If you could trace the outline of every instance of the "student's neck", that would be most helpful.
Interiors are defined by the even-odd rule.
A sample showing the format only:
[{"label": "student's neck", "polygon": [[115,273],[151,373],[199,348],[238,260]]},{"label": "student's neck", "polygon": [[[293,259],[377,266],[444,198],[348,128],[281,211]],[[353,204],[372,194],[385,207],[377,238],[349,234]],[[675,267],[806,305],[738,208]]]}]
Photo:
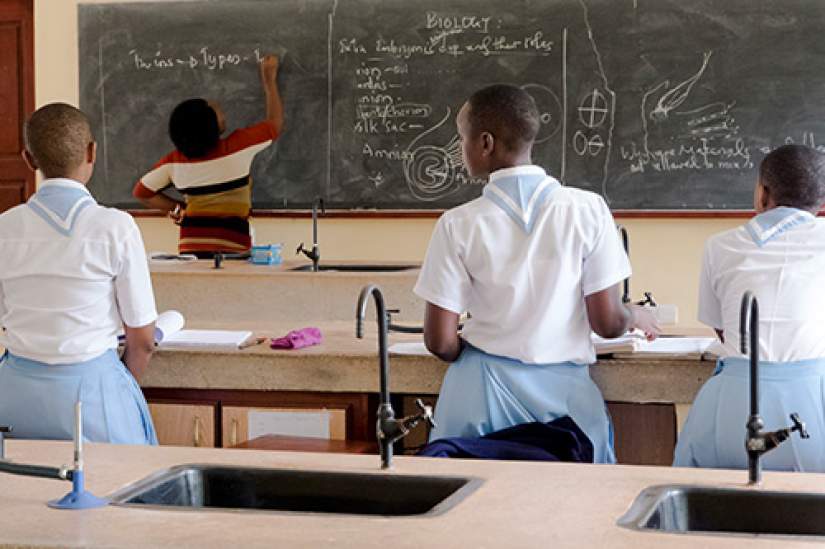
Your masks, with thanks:
[{"label": "student's neck", "polygon": [[75,171],[66,174],[62,174],[48,175],[44,173],[43,176],[44,179],[68,179],[80,183],[85,186],[89,182],[90,176],[84,172],[80,171]]},{"label": "student's neck", "polygon": [[503,169],[512,168],[521,166],[532,165],[531,155],[528,153],[512,157],[502,159],[498,162],[496,162],[490,172],[491,173]]}]

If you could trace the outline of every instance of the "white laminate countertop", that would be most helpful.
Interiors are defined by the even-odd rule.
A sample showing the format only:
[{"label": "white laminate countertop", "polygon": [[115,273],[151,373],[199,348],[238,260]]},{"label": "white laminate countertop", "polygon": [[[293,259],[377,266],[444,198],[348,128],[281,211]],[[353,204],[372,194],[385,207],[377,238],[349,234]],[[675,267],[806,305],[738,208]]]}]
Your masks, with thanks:
[{"label": "white laminate countertop", "polygon": [[[141,509],[115,506],[83,511],[52,510],[44,503],[67,492],[70,483],[0,474],[0,547],[174,547],[179,548],[268,547],[451,548],[564,548],[674,548],[813,547],[825,539],[691,535],[638,532],[618,527],[616,522],[642,488],[655,484],[688,483],[723,486],[742,486],[746,472],[650,467],[483,461],[397,457],[393,474],[469,475],[485,480],[482,486],[455,507],[440,515],[426,517],[387,517],[277,512],[250,512]],[[145,447],[87,444],[87,486],[96,495],[106,495],[157,470],[184,463],[219,463],[251,466],[378,473],[378,456],[162,447]],[[8,441],[7,457],[18,462],[58,465],[71,461],[72,448],[69,442],[29,441]],[[765,473],[765,489],[825,492],[825,474]]]}]

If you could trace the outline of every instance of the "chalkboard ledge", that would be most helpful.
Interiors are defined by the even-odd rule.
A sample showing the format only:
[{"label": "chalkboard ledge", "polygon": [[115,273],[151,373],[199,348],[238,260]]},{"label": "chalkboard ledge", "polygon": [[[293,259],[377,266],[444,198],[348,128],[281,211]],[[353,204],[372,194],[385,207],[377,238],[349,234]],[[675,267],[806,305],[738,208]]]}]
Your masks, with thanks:
[{"label": "chalkboard ledge", "polygon": [[[667,219],[692,218],[751,218],[754,214],[754,210],[613,210],[613,216],[618,219],[653,218]],[[412,218],[425,219],[437,219],[445,210],[326,210],[325,218],[334,218],[408,219]],[[311,210],[277,210],[261,209],[252,211],[252,218],[311,218]],[[134,217],[162,217],[166,215],[158,210],[136,209],[129,209],[128,212]],[[825,212],[819,212],[821,217]]]}]

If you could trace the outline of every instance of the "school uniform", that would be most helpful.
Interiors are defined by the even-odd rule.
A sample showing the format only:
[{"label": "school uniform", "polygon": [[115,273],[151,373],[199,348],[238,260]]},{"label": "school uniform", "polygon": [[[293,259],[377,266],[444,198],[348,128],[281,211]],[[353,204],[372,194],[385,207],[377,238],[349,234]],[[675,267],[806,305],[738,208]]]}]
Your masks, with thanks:
[{"label": "school uniform", "polygon": [[807,425],[812,438],[803,440],[795,434],[779,447],[764,455],[761,461],[766,469],[825,472],[825,297],[825,223],[810,213],[792,208],[778,207],[756,216],[743,226],[714,236],[706,244],[700,281],[699,321],[724,332],[721,356],[714,374],[697,395],[678,441],[673,465],[702,467],[745,468],[747,463],[744,441],[749,410],[749,382],[748,359],[740,354],[739,326],[741,299],[745,291],[752,291],[759,302],[760,410],[767,431],[790,426],[790,413],[798,412]]},{"label": "school uniform", "polygon": [[150,198],[171,185],[185,196],[186,202],[186,212],[180,224],[179,253],[244,252],[252,247],[248,220],[251,207],[252,182],[250,172],[255,155],[269,146],[278,136],[274,126],[267,121],[252,126],[236,130],[218,143],[214,150],[204,157],[191,159],[176,150],[163,157],[134,187],[133,194],[139,198]]},{"label": "school uniform", "polygon": [[13,425],[15,438],[71,439],[73,435],[73,412],[76,399],[84,402],[84,434],[89,441],[142,444],[157,442],[148,407],[138,385],[116,355],[117,337],[125,324],[134,328],[152,323],[157,317],[142,239],[134,220],[127,213],[97,205],[84,185],[68,179],[46,179],[29,201],[0,215],[0,254],[3,264],[0,274],[0,345],[7,350],[0,361],[0,424]]},{"label": "school uniform", "polygon": [[450,366],[442,384],[431,440],[449,437],[477,437],[518,424],[532,422],[546,423],[568,414],[593,442],[595,462],[615,462],[612,446],[612,432],[602,396],[589,375],[588,365],[596,361],[584,297],[613,286],[630,275],[630,266],[615,229],[611,213],[600,195],[561,185],[537,166],[520,166],[494,172],[481,197],[445,213],[437,223],[414,292],[423,299],[451,312],[470,314],[461,336],[467,344],[458,360]]}]

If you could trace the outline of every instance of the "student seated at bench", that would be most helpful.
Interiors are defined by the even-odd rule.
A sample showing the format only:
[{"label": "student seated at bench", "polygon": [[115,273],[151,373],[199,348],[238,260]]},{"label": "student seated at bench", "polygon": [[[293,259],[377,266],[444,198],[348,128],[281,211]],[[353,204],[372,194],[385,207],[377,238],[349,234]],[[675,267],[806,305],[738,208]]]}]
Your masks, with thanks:
[{"label": "student seated at bench", "polygon": [[[635,325],[653,336],[659,331],[652,313],[639,307],[628,307],[620,301],[620,284],[631,272],[610,211],[600,195],[564,186],[531,161],[531,148],[539,127],[538,112],[533,98],[519,86],[493,85],[475,92],[458,112],[457,123],[465,167],[471,176],[488,178],[482,197],[446,212],[436,225],[414,292],[427,302],[424,338],[429,351],[452,364],[442,383],[431,440],[449,437],[478,437],[523,423],[546,422],[569,415],[593,443],[595,462],[615,462],[611,426],[601,393],[589,375],[588,365],[596,361],[590,330],[606,337],[617,337]],[[460,338],[458,332],[459,315],[471,313]]]},{"label": "student seated at bench", "polygon": [[[92,176],[97,149],[86,115],[70,105],[55,102],[38,109],[24,125],[25,159],[30,168],[40,170],[44,178],[37,192],[25,203],[0,214],[0,345],[7,349],[0,361],[0,424],[12,426],[14,438],[72,439],[75,401],[83,400],[83,437],[90,441],[132,444],[158,444],[147,404],[136,381],[146,371],[154,346],[154,325],[157,315],[143,242],[137,225],[128,213],[98,205],[85,186]],[[122,361],[117,355],[118,334],[125,330],[126,346]]]},{"label": "student seated at bench", "polygon": [[766,432],[790,426],[790,413],[798,412],[810,432],[810,439],[802,439],[796,435],[761,457],[765,469],[825,472],[825,300],[825,222],[815,217],[825,198],[825,155],[807,146],[785,145],[768,154],[761,163],[754,196],[755,216],[743,226],[713,236],[706,244],[700,281],[699,302],[699,320],[716,330],[725,350],[715,372],[698,393],[676,446],[674,465],[683,466],[744,469],[748,466],[744,444],[749,408],[749,361],[740,354],[739,328],[741,299],[745,291],[752,291],[759,305],[760,413],[764,419]]}]

